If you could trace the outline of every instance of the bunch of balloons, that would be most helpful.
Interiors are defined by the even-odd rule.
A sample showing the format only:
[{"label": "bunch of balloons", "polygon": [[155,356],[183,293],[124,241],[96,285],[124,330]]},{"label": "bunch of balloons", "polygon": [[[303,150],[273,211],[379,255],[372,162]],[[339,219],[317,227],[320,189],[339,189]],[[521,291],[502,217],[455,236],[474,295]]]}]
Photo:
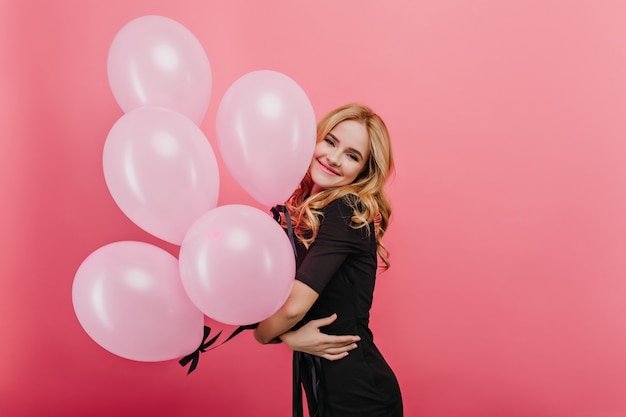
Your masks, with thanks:
[{"label": "bunch of balloons", "polygon": [[[230,325],[247,325],[266,319],[279,308],[289,294],[295,273],[295,262],[292,246],[282,229],[269,214],[254,207],[237,204],[217,206],[220,182],[215,152],[199,127],[208,108],[212,85],[212,74],[208,58],[200,43],[189,30],[177,22],[161,16],[144,16],[128,22],[113,39],[108,56],[108,73],[111,90],[124,115],[111,127],[103,148],[103,170],[108,190],[121,211],[140,228],[163,240],[180,246],[178,259],[160,247],[139,241],[121,241],[108,244],[92,252],[82,263],[75,274],[72,292],[74,310],[82,327],[96,343],[118,356],[139,361],[163,361],[183,357],[202,343],[204,317]],[[280,72],[264,70],[247,73],[232,84],[220,101],[216,121],[217,144],[224,162],[239,184],[259,203],[269,206],[284,203],[305,174],[313,154],[316,133],[314,112],[308,97],[296,82]]]}]

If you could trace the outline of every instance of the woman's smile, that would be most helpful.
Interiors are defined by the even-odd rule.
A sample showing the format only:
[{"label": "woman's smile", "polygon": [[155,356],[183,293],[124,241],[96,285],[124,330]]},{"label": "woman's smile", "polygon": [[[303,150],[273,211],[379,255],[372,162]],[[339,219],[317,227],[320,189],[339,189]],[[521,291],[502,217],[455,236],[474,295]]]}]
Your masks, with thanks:
[{"label": "woman's smile", "polygon": [[330,165],[325,164],[319,159],[317,159],[317,161],[321,167],[322,171],[329,175],[336,176],[340,176],[341,174],[337,171],[329,166]]}]

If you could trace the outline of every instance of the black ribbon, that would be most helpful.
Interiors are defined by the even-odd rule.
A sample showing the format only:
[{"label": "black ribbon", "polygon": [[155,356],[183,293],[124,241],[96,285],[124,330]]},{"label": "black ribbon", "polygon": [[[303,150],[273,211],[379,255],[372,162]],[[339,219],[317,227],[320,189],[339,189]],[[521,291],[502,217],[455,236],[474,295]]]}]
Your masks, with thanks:
[{"label": "black ribbon", "polygon": [[292,417],[303,417],[303,404],[302,387],[306,392],[309,415],[313,417],[321,417],[325,416],[325,407],[326,403],[325,394],[321,381],[323,377],[322,373],[321,360],[319,357],[307,354],[302,352],[294,351],[293,356],[292,381]]},{"label": "black ribbon", "polygon": [[280,212],[284,213],[286,218],[287,229],[287,233],[295,255],[297,258],[297,250],[295,244],[295,240],[291,218],[288,209],[283,205],[277,205],[273,207],[272,206],[271,211],[275,220],[280,223]]},{"label": "black ribbon", "polygon": [[184,368],[190,361],[191,364],[187,374],[188,375],[196,369],[199,361],[200,354],[213,349],[222,345],[241,333],[242,331],[256,328],[257,324],[240,326],[225,340],[220,344],[209,349],[207,349],[216,342],[222,333],[222,331],[208,341],[207,340],[211,332],[211,328],[207,326],[204,326],[204,334],[202,342],[198,348],[193,352],[179,360],[179,364]]},{"label": "black ribbon", "polygon": [[293,359],[292,366],[292,417],[303,417],[302,390],[300,374],[300,367],[301,357],[302,353],[294,350],[292,358]]}]

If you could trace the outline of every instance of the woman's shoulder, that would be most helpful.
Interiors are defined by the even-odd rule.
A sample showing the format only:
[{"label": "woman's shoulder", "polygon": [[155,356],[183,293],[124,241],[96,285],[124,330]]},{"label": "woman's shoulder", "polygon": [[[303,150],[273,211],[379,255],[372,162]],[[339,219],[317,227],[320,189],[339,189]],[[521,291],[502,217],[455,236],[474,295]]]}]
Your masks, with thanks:
[{"label": "woman's shoulder", "polygon": [[323,217],[324,219],[328,219],[332,218],[338,220],[347,225],[355,226],[352,220],[356,213],[362,210],[362,204],[357,195],[349,194],[337,198],[333,200],[322,209]]},{"label": "woman's shoulder", "polygon": [[362,208],[362,203],[358,196],[352,194],[348,194],[337,198],[333,200],[324,207],[324,212],[329,211],[338,210],[342,212],[349,212],[351,213]]},{"label": "woman's shoulder", "polygon": [[372,223],[360,222],[358,213],[361,202],[357,196],[353,195],[347,195],[338,198],[332,201],[324,207],[320,227],[320,232],[329,233],[338,240],[349,241],[361,245],[365,242],[369,241],[372,235]]}]

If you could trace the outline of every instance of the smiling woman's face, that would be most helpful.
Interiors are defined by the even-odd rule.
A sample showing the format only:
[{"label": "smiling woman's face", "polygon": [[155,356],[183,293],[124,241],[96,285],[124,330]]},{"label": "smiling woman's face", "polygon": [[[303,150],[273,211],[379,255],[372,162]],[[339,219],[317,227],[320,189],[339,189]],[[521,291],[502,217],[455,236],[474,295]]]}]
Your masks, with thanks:
[{"label": "smiling woman's face", "polygon": [[311,193],[313,194],[326,189],[339,187],[352,183],[362,171],[369,158],[369,136],[365,124],[352,120],[347,120],[338,124],[327,134],[325,138],[317,143],[309,171],[314,184]]}]

